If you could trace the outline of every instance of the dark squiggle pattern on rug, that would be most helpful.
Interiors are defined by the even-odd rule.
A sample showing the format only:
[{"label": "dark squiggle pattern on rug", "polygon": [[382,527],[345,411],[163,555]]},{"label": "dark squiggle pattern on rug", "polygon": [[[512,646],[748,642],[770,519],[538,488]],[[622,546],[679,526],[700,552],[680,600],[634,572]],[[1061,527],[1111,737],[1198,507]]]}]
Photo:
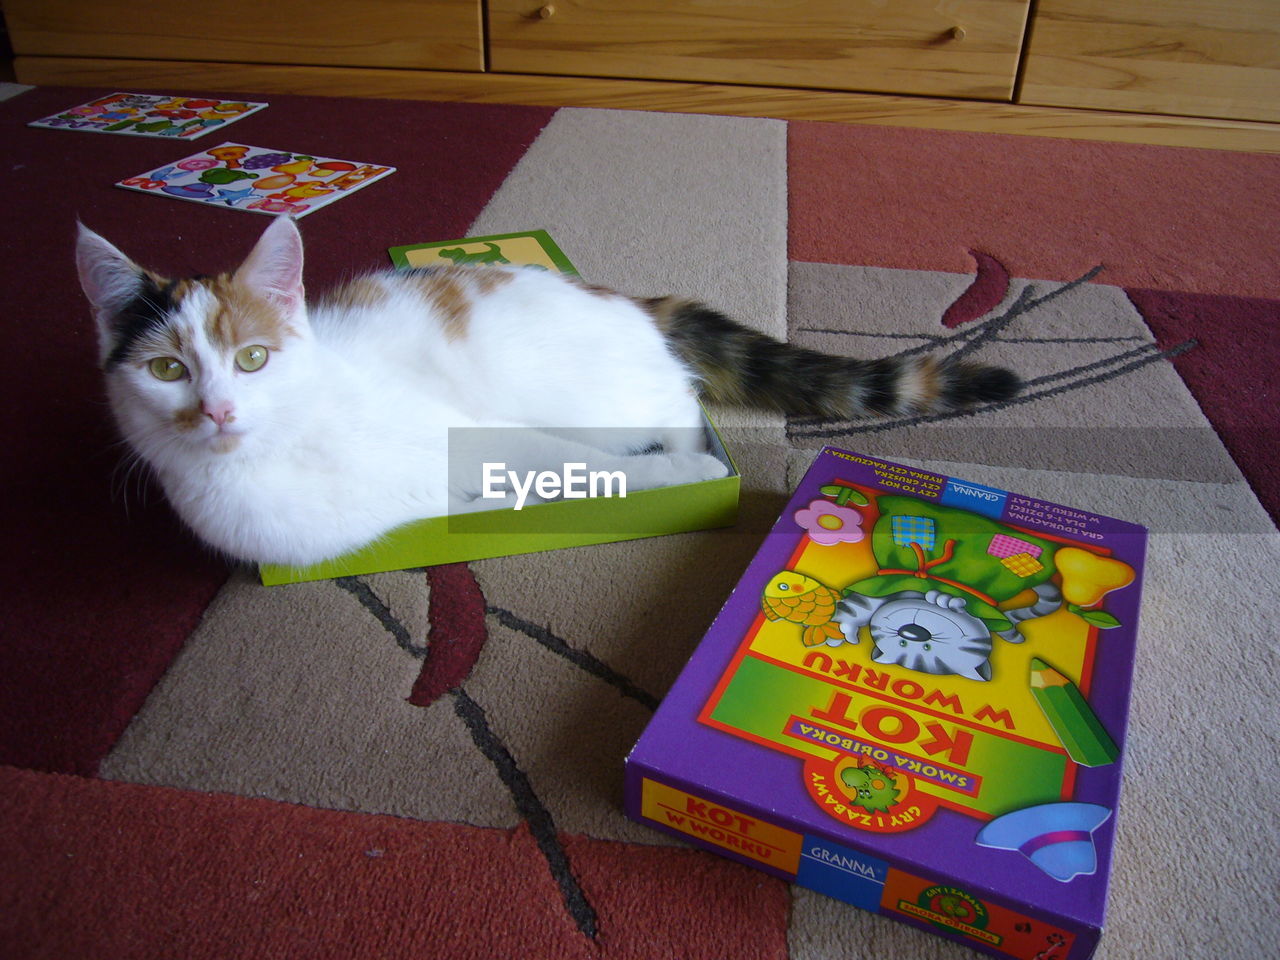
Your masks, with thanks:
[{"label": "dark squiggle pattern on rug", "polygon": [[[991,339],[1015,319],[1065,294],[1091,280],[1103,270],[1103,265],[1098,265],[1079,277],[1057,287],[1040,297],[1034,297],[1034,288],[1029,284],[1023,287],[1012,305],[1004,312],[985,321],[967,327],[961,332],[944,339],[945,343],[962,346],[952,355],[953,359],[970,352]],[[937,344],[927,343],[903,350],[892,356],[896,358],[905,357],[928,351]]]},{"label": "dark squiggle pattern on rug", "polygon": [[594,940],[599,932],[598,916],[574,875],[566,853],[559,840],[553,818],[538,798],[531,783],[489,725],[484,710],[460,687],[451,692],[456,713],[466,726],[480,752],[495,766],[499,776],[510,792],[522,817],[526,822],[560,889],[566,908],[583,934]]},{"label": "dark squiggle pattern on rug", "polygon": [[[461,688],[488,634],[483,621],[488,609],[470,570],[464,563],[422,569],[433,592],[429,603],[430,635],[425,646],[413,643],[409,631],[367,583],[358,577],[337,577],[334,582],[358,600],[406,653],[425,662],[409,701],[424,708],[438,698],[432,694],[422,702],[416,696],[425,688],[449,687],[440,691],[452,697],[455,712],[467,729],[478,749],[494,766],[536,842],[561,893],[566,909],[581,932],[594,941],[599,933],[599,917],[576,878],[550,812],[542,803],[527,776],[492,728],[482,707]],[[436,592],[449,593],[465,607],[480,610],[478,631],[473,609],[459,611],[437,601]],[[442,639],[447,643],[462,640],[461,656],[432,655]],[[566,657],[594,674],[591,661],[610,674],[614,671],[588,654],[584,658]],[[512,623],[528,623],[501,610]],[[432,666],[439,667],[447,676],[437,675]],[[565,642],[556,638],[566,651],[572,651]]]},{"label": "dark squiggle pattern on rug", "polygon": [[[1008,400],[964,410],[913,416],[870,422],[857,422],[808,417],[792,418],[787,424],[788,439],[827,439],[847,435],[882,432],[886,430],[988,413],[1109,381],[1158,361],[1171,359],[1197,346],[1196,340],[1188,340],[1161,352],[1154,344],[1144,344],[1132,350],[1025,382],[1025,392]],[[905,357],[952,345],[960,345],[947,359],[956,360],[990,342],[1015,319],[1093,279],[1104,269],[1100,264],[1079,277],[1040,296],[1035,296],[1031,284],[1024,286],[1008,309],[996,316],[968,327],[956,335],[924,337],[926,342],[898,352],[894,357]],[[1033,389],[1063,380],[1070,382],[1038,391]],[[1093,376],[1084,375],[1116,364],[1123,364]],[[1119,338],[1108,338],[1107,342],[1127,342]]]},{"label": "dark squiggle pattern on rug", "polygon": [[524,634],[591,675],[617,688],[620,692],[651,710],[656,710],[660,699],[649,693],[590,653],[570,646],[564,639],[551,632],[549,628],[534,624],[517,616],[508,610],[489,605],[487,612],[508,628]]},{"label": "dark squiggle pattern on rug", "polygon": [[379,622],[393,638],[400,648],[416,658],[426,658],[428,646],[415,644],[406,628],[391,612],[386,605],[365,582],[354,576],[335,577],[334,583],[354,596]]},{"label": "dark squiggle pattern on rug", "polygon": [[970,416],[1004,409],[1109,381],[1159,361],[1173,359],[1198,345],[1196,340],[1188,340],[1169,349],[1150,353],[1155,347],[1150,345],[1054,374],[1028,381],[1026,387],[1034,387],[1107,366],[1144,353],[1149,355],[1097,375],[1076,380],[1044,390],[1026,392],[1003,402],[985,405],[968,410],[867,423],[848,423],[833,427],[823,426],[830,421],[796,425],[788,429],[789,438],[827,438],[845,435],[881,432],[890,429]]},{"label": "dark squiggle pattern on rug", "polygon": [[[1136,336],[1096,337],[1022,337],[992,336],[988,342],[1015,344],[1083,344],[1092,345],[1114,343],[1126,343],[1147,342],[1144,338]],[[831,328],[801,326],[796,329],[801,332],[828,334],[855,337],[864,337],[876,339],[925,340],[931,345],[945,344],[951,340],[952,336],[911,333],[871,333]]]}]

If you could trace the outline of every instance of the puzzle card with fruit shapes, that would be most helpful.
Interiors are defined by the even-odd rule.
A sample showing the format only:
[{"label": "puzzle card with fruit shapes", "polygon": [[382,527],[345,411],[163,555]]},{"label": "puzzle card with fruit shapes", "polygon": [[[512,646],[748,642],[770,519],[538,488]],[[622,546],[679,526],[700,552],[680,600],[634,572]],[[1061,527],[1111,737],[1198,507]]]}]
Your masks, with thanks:
[{"label": "puzzle card with fruit shapes", "polygon": [[301,217],[395,172],[394,167],[228,142],[167,165],[118,182],[117,187],[255,213]]},{"label": "puzzle card with fruit shapes", "polygon": [[33,127],[184,140],[193,140],[268,107],[266,102],[230,101],[220,99],[117,92],[27,124]]}]

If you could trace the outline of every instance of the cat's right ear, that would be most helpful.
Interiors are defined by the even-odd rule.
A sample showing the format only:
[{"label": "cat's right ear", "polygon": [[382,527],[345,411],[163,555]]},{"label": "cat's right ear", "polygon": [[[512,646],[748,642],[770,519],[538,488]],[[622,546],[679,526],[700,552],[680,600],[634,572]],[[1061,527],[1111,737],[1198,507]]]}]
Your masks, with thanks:
[{"label": "cat's right ear", "polygon": [[143,274],[140,268],[109,242],[82,224],[78,224],[76,259],[81,286],[92,307],[97,325],[101,359],[106,359],[114,345],[115,334],[112,322],[122,309],[135,298],[143,284]]},{"label": "cat's right ear", "polygon": [[287,317],[293,317],[303,308],[305,297],[303,282],[303,247],[301,237],[293,220],[287,216],[276,216],[265,230],[246,260],[235,272],[235,278],[255,293],[280,307]]}]

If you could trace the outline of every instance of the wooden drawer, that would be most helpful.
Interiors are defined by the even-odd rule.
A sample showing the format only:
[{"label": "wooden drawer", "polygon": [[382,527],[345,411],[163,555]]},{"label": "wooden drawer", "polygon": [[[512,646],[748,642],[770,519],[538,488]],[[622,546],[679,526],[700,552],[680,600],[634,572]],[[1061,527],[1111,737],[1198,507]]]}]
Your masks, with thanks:
[{"label": "wooden drawer", "polygon": [[1280,3],[1271,0],[1040,0],[1030,37],[1020,102],[1037,105],[1070,106],[1223,118],[1280,121]]},{"label": "wooden drawer", "polygon": [[155,0],[3,0],[14,51],[20,55],[42,55],[382,67],[403,67],[479,71],[484,67],[480,0],[264,0],[204,0],[196,5]]},{"label": "wooden drawer", "polygon": [[506,72],[672,80],[885,92],[1010,100],[1029,0],[892,0],[703,0],[687,3],[635,0],[489,0],[491,70]]}]

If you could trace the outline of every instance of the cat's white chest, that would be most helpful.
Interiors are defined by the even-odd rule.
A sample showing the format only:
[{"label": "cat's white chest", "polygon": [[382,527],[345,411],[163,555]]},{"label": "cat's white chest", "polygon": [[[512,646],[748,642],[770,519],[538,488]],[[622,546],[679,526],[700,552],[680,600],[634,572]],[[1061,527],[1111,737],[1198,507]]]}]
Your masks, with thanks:
[{"label": "cat's white chest", "polygon": [[[415,391],[361,391],[348,392],[331,383],[326,397],[316,397],[308,412],[268,433],[248,438],[242,449],[223,454],[208,451],[160,469],[160,479],[173,506],[188,524],[212,545],[236,556],[251,556],[265,562],[304,565],[357,548],[383,532],[414,519],[443,514],[447,508],[447,434],[421,405],[413,405]],[[390,402],[378,403],[379,392]]]}]

